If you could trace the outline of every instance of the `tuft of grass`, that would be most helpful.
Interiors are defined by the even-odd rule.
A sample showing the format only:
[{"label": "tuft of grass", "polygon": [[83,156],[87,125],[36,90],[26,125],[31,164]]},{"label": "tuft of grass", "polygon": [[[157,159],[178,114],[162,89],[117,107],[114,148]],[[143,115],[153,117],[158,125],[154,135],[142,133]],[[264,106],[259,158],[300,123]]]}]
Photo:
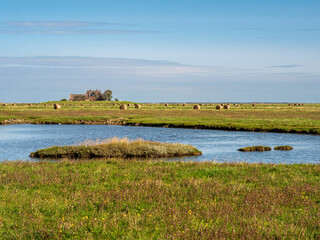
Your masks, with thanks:
[{"label": "tuft of grass", "polygon": [[291,146],[277,146],[273,148],[275,149],[273,150],[293,150],[293,147]]},{"label": "tuft of grass", "polygon": [[92,159],[93,158],[144,158],[167,157],[174,157],[198,155],[203,154],[197,149],[190,145],[175,143],[164,143],[149,141],[145,141],[141,139],[135,140],[131,140],[127,138],[119,139],[121,138],[111,138],[111,139],[91,141],[91,140],[72,146],[54,146],[36,151],[30,154],[30,157],[37,158],[46,158],[50,159],[67,158],[81,159],[88,158]]},{"label": "tuft of grass", "polygon": [[238,149],[238,151],[250,152],[255,151],[271,151],[271,147],[265,146],[249,146],[247,147]]}]

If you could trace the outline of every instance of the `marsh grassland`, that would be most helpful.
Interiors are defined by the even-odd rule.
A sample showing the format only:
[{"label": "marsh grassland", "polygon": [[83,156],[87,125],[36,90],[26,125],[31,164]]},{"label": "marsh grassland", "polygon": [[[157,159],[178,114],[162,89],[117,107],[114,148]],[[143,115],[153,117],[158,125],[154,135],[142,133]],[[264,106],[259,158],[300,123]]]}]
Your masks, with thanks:
[{"label": "marsh grassland", "polygon": [[[61,105],[61,109],[57,110],[53,109],[54,102],[48,102],[36,105],[20,104],[13,105],[9,104],[6,106],[0,105],[0,124],[24,123],[45,124],[115,124],[168,127],[199,128],[244,131],[259,131],[272,132],[295,133],[320,134],[320,104],[289,105],[287,104],[257,104],[253,107],[252,104],[244,104],[230,105],[230,109],[226,109],[216,110],[216,104],[202,104],[200,110],[193,110],[194,104],[187,104],[184,106],[181,104],[152,104],[140,104],[141,108],[136,109],[133,103],[125,102],[55,102]],[[132,104],[125,110],[119,110],[120,103],[125,105]]]},{"label": "marsh grassland", "polygon": [[0,239],[220,239],[319,239],[319,227],[320,165],[283,165],[261,164],[219,164],[207,162],[200,163],[182,162],[146,161],[111,159],[112,160],[78,161],[65,160],[57,162],[5,162],[0,165]]},{"label": "marsh grassland", "polygon": [[[90,159],[84,155],[81,160],[63,159],[55,161],[24,162],[20,161],[4,162],[0,164],[0,239],[320,239],[320,164],[265,164],[193,162],[150,160],[149,156],[144,160],[115,158],[107,159]],[[30,123],[35,124],[111,124],[218,129],[230,130],[282,132],[316,134],[320,134],[320,104],[291,105],[283,104],[231,105],[230,109],[217,110],[213,105],[199,105],[200,109],[193,110],[193,104],[181,105],[140,104],[141,108],[136,109],[133,105],[127,106],[127,110],[119,110],[119,105],[109,102],[98,103],[84,102],[58,102],[62,109],[55,110],[51,103],[32,104],[0,105],[0,123],[5,124]],[[59,149],[53,149],[53,153],[61,153]],[[68,153],[57,158],[69,157]],[[131,146],[124,148],[131,151]],[[121,102],[126,105],[133,103]]]}]

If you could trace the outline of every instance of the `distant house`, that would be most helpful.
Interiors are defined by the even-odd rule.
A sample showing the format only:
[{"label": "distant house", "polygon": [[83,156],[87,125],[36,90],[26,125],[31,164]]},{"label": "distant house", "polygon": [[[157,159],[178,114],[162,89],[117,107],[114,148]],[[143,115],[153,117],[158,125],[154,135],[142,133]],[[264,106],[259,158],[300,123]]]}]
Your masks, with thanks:
[{"label": "distant house", "polygon": [[86,94],[70,94],[69,97],[69,101],[95,101],[102,95],[101,91],[96,89],[97,90],[91,90],[91,89],[86,91]]}]

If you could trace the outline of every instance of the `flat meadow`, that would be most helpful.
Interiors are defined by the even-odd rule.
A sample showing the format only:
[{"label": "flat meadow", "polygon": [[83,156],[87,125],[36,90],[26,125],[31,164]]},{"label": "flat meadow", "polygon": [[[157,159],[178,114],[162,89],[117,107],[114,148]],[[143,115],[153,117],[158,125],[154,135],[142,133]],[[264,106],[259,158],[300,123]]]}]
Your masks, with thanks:
[{"label": "flat meadow", "polygon": [[115,159],[74,161],[65,159],[57,162],[48,161],[32,162],[5,162],[0,165],[0,239],[7,239],[319,239],[319,227],[320,165],[304,165],[298,164],[288,165],[232,163],[221,164],[210,162],[172,162],[157,160],[127,160]]},{"label": "flat meadow", "polygon": [[[46,102],[48,103],[26,104],[7,104],[7,106],[0,105],[0,124],[21,123],[46,124],[114,124],[169,127],[194,128],[199,128],[242,131],[259,131],[272,132],[295,133],[316,134],[320,134],[320,104],[276,104],[257,104],[253,107],[252,104],[230,104],[230,109],[226,109],[216,110],[216,104],[200,104],[201,110],[193,110],[194,104],[167,104],[140,104],[141,108],[136,109],[133,103],[128,102]],[[120,104],[131,105],[125,110],[119,110]],[[53,109],[53,103],[61,104],[61,109],[57,110]]]}]

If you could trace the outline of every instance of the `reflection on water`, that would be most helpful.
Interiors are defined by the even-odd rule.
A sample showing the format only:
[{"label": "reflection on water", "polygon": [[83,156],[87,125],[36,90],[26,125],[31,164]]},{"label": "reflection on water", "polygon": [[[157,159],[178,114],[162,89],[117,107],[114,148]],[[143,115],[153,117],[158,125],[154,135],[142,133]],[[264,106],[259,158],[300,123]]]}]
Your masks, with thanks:
[{"label": "reflection on water", "polygon": [[[240,132],[191,129],[158,128],[144,127],[115,126],[101,125],[29,125],[6,125],[0,126],[0,161],[29,159],[28,155],[32,152],[40,148],[48,147],[54,145],[70,145],[88,139],[104,139],[112,137],[127,137],[131,139],[141,138],[147,140],[166,142],[176,142],[193,145],[203,152],[202,156],[179,158],[179,160],[203,161],[207,160],[221,162],[235,162],[244,161],[248,162],[281,163],[320,163],[320,136],[290,134],[268,133]],[[238,152],[237,149],[243,147],[253,145],[264,145],[272,147],[282,145],[290,145],[294,147],[294,151],[249,152],[251,153]]]}]

